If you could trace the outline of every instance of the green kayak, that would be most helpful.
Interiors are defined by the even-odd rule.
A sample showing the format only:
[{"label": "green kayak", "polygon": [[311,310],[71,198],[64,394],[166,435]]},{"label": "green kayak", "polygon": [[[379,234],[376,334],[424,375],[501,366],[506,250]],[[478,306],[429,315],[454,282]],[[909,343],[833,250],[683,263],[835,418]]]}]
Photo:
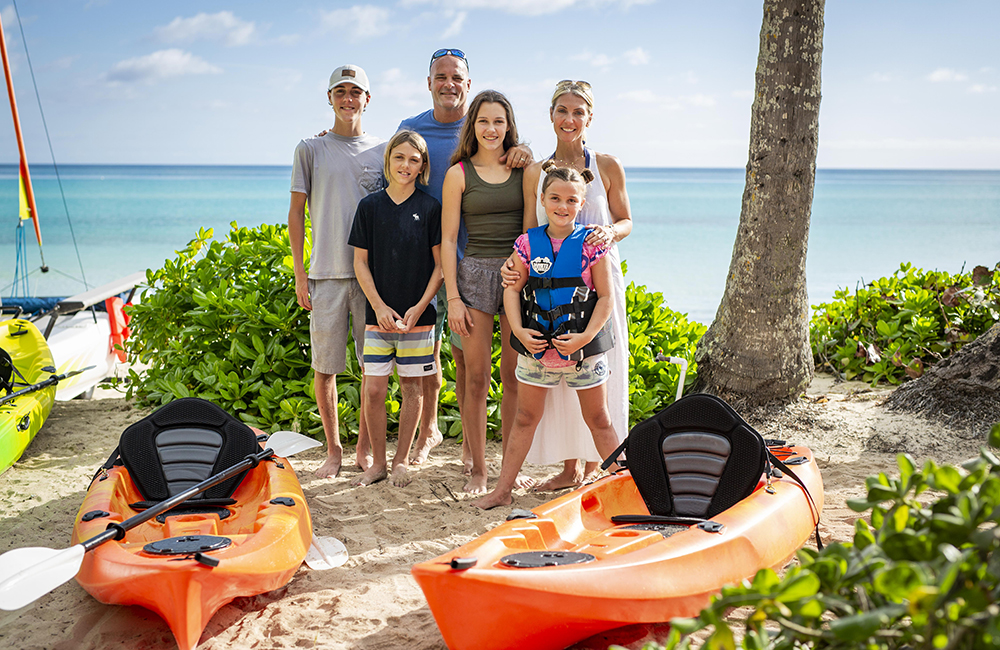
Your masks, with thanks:
[{"label": "green kayak", "polygon": [[[0,375],[0,402],[0,459],[0,474],[18,460],[39,430],[53,407],[56,386],[54,382],[37,390],[26,391],[25,389],[51,378],[54,372],[52,355],[43,336],[31,322],[19,319],[0,321],[0,348],[9,355],[14,369],[9,378]],[[19,391],[24,392],[13,399],[3,399]]]}]

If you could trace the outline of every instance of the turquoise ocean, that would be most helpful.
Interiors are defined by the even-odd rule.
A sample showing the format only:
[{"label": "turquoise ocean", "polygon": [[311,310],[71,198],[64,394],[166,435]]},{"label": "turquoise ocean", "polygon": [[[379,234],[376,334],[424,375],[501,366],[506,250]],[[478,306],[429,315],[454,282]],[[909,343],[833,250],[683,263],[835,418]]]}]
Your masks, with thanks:
[{"label": "turquoise ocean", "polygon": [[[52,166],[34,165],[32,175],[42,227],[47,274],[38,273],[39,253],[29,222],[27,235],[31,290],[36,295],[68,295],[85,290],[83,275],[91,288],[138,270],[158,267],[193,238],[200,227],[214,228],[216,237],[224,237],[232,220],[246,226],[286,222],[290,173],[288,166],[170,166],[60,165],[58,182]],[[1000,261],[1000,171],[868,170],[821,170],[817,172],[806,272],[811,305],[830,300],[834,291],[891,274],[902,262],[953,273],[979,265],[992,267]],[[625,170],[635,229],[620,246],[630,280],[662,293],[670,307],[706,324],[712,320],[722,296],[739,219],[745,173],[740,169],[666,169],[632,168]],[[15,264],[15,230],[18,220],[17,165],[0,165],[0,297],[10,296]]]}]

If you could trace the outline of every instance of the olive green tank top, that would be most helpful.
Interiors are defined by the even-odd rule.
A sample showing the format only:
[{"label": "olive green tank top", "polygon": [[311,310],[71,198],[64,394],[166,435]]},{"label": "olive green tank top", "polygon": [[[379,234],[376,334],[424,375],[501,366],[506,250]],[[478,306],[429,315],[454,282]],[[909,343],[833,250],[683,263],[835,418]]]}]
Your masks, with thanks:
[{"label": "olive green tank top", "polygon": [[506,181],[496,184],[484,182],[476,172],[473,164],[466,158],[462,163],[465,179],[465,190],[462,196],[462,217],[468,232],[468,242],[465,249],[465,255],[475,258],[505,258],[509,256],[515,241],[522,232],[523,222],[523,191],[522,187],[523,169],[513,169]]}]

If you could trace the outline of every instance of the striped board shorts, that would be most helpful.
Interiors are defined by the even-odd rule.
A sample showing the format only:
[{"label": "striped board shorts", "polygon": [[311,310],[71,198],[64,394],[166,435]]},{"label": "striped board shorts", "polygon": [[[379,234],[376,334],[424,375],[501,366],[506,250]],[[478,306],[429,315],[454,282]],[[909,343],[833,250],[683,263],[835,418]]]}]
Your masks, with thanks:
[{"label": "striped board shorts", "polygon": [[436,365],[434,359],[435,333],[433,325],[415,327],[405,332],[384,332],[378,326],[366,325],[364,341],[364,370],[366,375],[377,376],[388,376],[392,374],[395,367],[400,377],[418,377],[436,374]]}]

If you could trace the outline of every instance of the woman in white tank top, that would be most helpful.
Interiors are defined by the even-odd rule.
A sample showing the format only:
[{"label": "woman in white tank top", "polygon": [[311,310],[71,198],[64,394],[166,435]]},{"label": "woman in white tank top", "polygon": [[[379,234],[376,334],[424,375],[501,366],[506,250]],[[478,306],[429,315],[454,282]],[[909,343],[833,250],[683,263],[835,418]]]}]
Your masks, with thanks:
[{"label": "woman in white tank top", "polygon": [[[593,151],[585,146],[586,129],[593,118],[593,94],[588,82],[565,80],[556,85],[549,113],[557,138],[556,150],[551,157],[559,167],[571,167],[579,171],[589,167],[595,179],[587,185],[586,202],[576,221],[592,228],[587,241],[609,245],[615,298],[613,316],[615,347],[607,353],[611,375],[608,385],[608,407],[616,434],[621,441],[628,434],[628,376],[629,372],[628,335],[625,305],[625,287],[617,244],[631,232],[632,224],[623,166],[614,156]],[[600,458],[580,411],[579,402],[573,390],[563,384],[548,391],[544,413],[526,461],[537,464],[549,464],[564,461],[564,470],[535,489],[550,490],[578,485],[596,471]],[[525,223],[530,227],[544,224],[545,213],[540,204],[543,160],[528,167],[524,173]],[[578,458],[586,461],[583,471],[579,469]]]}]

